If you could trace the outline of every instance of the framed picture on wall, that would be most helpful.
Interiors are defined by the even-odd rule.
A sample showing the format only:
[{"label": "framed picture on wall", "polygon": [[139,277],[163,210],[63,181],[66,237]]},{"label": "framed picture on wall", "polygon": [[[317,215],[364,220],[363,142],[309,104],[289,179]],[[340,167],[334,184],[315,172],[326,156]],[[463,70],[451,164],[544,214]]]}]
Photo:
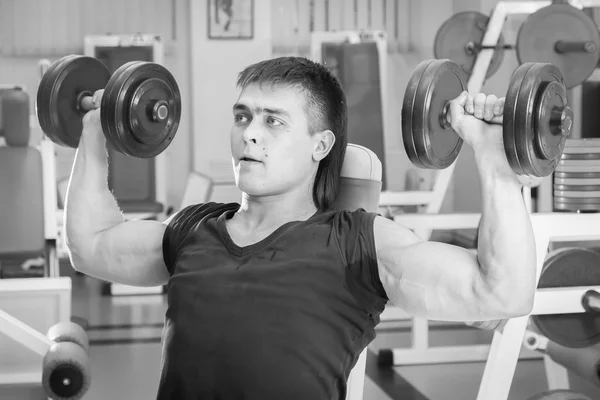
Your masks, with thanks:
[{"label": "framed picture on wall", "polygon": [[248,40],[253,38],[254,20],[254,0],[206,0],[208,7],[208,39],[244,39]]}]

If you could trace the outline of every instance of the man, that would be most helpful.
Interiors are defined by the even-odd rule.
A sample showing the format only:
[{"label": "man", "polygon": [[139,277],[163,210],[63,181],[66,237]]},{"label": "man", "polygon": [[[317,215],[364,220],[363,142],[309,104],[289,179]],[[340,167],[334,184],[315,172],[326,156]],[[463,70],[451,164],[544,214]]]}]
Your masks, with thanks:
[{"label": "man", "polygon": [[232,110],[231,149],[236,182],[243,194],[240,204],[198,204],[183,209],[167,221],[125,221],[107,185],[107,154],[99,120],[100,91],[94,95],[94,110],[86,114],[66,200],[66,237],[74,269],[104,280],[145,287],[168,283],[168,298],[158,399],[345,399],[346,380],[361,351],[373,340],[378,319],[388,300],[412,314],[439,320],[465,321],[501,319],[524,315],[531,310],[535,286],[535,249],[531,226],[520,192],[520,184],[504,156],[501,128],[482,122],[502,113],[503,99],[479,94],[473,98],[464,93],[451,105],[452,124],[475,153],[483,190],[483,211],[478,255],[452,245],[420,241],[410,230],[365,210],[329,211],[335,198],[346,144],[346,99],[338,81],[322,66],[300,57],[282,57],[251,65],[238,78],[240,94]]}]

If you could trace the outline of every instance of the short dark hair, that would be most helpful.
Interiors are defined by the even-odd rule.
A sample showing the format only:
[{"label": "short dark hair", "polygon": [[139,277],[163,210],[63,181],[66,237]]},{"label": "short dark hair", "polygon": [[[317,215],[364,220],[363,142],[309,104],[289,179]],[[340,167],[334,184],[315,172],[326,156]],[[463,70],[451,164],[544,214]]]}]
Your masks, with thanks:
[{"label": "short dark hair", "polygon": [[261,85],[267,84],[284,86],[298,89],[305,95],[307,115],[310,133],[326,130],[331,130],[336,138],[334,145],[327,157],[320,161],[313,188],[313,200],[318,210],[328,210],[334,203],[338,193],[340,176],[347,145],[347,105],[346,98],[339,81],[326,67],[303,57],[288,56],[265,60],[251,65],[238,74],[237,86],[242,89],[253,83]]}]

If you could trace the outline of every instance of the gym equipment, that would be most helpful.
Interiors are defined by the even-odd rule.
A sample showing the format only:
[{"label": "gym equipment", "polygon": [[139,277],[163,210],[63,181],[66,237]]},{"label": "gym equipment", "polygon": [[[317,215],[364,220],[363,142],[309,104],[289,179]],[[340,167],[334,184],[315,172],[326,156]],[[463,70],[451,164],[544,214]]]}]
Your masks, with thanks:
[{"label": "gym equipment", "polygon": [[169,71],[159,64],[139,61],[129,62],[117,69],[112,76],[102,62],[92,57],[73,55],[68,55],[53,63],[42,77],[37,93],[36,110],[40,125],[45,134],[54,142],[60,145],[74,148],[78,146],[83,124],[83,117],[87,112],[83,105],[91,103],[91,97],[96,90],[104,89],[101,105],[101,121],[104,134],[109,145],[120,153],[137,158],[147,158],[154,157],[166,149],[174,138],[178,128],[181,115],[181,97],[176,81]]},{"label": "gym equipment", "polygon": [[[381,316],[382,321],[410,320],[411,329],[409,345],[391,349],[394,366],[423,365],[465,362],[487,362],[477,399],[482,400],[494,399],[506,400],[511,386],[517,361],[525,359],[540,359],[542,354],[528,350],[520,351],[526,322],[519,318],[509,320],[501,335],[495,335],[492,345],[468,343],[461,345],[431,345],[429,321],[424,317],[414,317],[393,306],[388,306]],[[413,192],[404,197],[391,197],[395,200],[386,204],[400,204],[401,200],[409,204],[426,204],[426,210],[421,214],[400,214],[393,216],[394,220],[415,231],[423,240],[428,240],[434,229],[476,229],[479,221],[479,214],[442,214],[439,207],[445,195],[457,162],[436,173],[435,189],[431,192]],[[592,214],[552,213],[551,189],[544,183],[538,189],[537,210],[540,215],[532,215],[538,246],[538,269],[542,266],[550,240],[578,240],[589,235],[591,240],[600,238],[600,215]],[[482,43],[482,50],[477,54],[476,61],[468,82],[468,89],[471,94],[480,92],[497,43],[505,23],[516,15],[528,15],[552,3],[549,1],[498,1],[490,13],[490,18]],[[580,312],[580,290],[567,288],[556,292],[552,289],[537,294],[534,313],[565,313]],[[545,365],[552,388],[569,386],[566,373],[558,364]],[[600,0],[581,0],[575,7],[598,7]],[[526,187],[522,190],[526,205],[530,197],[530,190]],[[570,301],[571,296],[578,296],[577,301]]]},{"label": "gym equipment", "polygon": [[47,337],[53,343],[44,357],[42,372],[42,386],[50,399],[80,399],[88,391],[91,381],[91,376],[88,356],[89,346],[89,339],[82,327],[72,322],[62,322],[54,325],[48,330]]},{"label": "gym equipment", "polygon": [[594,71],[600,59],[600,33],[594,20],[582,11],[568,4],[555,3],[543,8],[529,15],[518,31],[516,49],[517,57],[520,63],[535,62],[543,62],[553,64],[562,72],[567,88],[575,87],[585,81]]},{"label": "gym equipment", "polygon": [[[444,22],[436,33],[434,44],[434,57],[437,59],[450,59],[459,65],[467,75],[470,75],[473,69],[477,55],[483,48],[481,44],[489,22],[489,17],[479,12],[473,11],[459,12]],[[504,58],[504,49],[511,47],[504,45],[504,37],[500,34],[497,46],[494,46],[495,51],[486,74],[486,78],[490,78],[499,68]]]},{"label": "gym equipment", "polygon": [[59,343],[60,342],[72,342],[80,346],[87,353],[89,350],[89,340],[85,331],[81,325],[73,322],[64,322],[53,325],[48,331],[47,336],[51,341]]},{"label": "gym equipment", "polygon": [[532,330],[526,330],[523,344],[526,349],[537,351],[544,354],[556,363],[570,372],[580,377],[585,379],[596,386],[600,386],[600,350],[597,346],[577,349],[565,347],[549,340],[545,337]]},{"label": "gym equipment", "polygon": [[562,211],[600,211],[600,139],[567,139],[564,150],[554,176],[554,209]]},{"label": "gym equipment", "polygon": [[[538,284],[538,289],[571,287],[600,285],[600,252],[584,248],[568,248],[559,250],[553,253],[545,260]],[[600,342],[600,313],[589,313],[565,314],[532,315],[531,320],[537,330],[551,341],[568,348],[582,348],[592,346]],[[589,295],[584,295],[581,302],[586,302],[594,298]]]},{"label": "gym equipment", "polygon": [[42,385],[46,393],[50,399],[78,399],[82,398],[89,388],[91,379],[89,361],[84,349],[74,343],[68,342],[60,342],[52,345],[43,360],[42,381]]},{"label": "gym equipment", "polygon": [[529,15],[519,29],[516,46],[505,44],[502,34],[498,31],[498,39],[495,45],[483,45],[484,36],[487,31],[490,18],[482,13],[472,11],[457,13],[443,23],[437,31],[434,43],[434,56],[438,59],[449,59],[457,63],[469,77],[472,73],[478,54],[483,50],[494,50],[484,78],[490,78],[499,68],[504,58],[504,51],[508,49],[516,49],[516,54],[520,64],[531,62],[549,63],[556,66],[563,75],[567,89],[577,86],[587,79],[593,72],[600,59],[600,33],[595,22],[581,10],[569,4],[556,4],[545,5]]},{"label": "gym equipment", "polygon": [[561,365],[571,372],[585,379],[596,386],[600,385],[599,369],[600,367],[600,353],[597,347],[587,348],[581,348],[575,349],[562,346],[554,342],[549,341],[546,347],[545,352],[552,360]]},{"label": "gym equipment", "polygon": [[22,87],[15,87],[9,90],[2,90],[0,94],[1,99],[0,104],[0,118],[2,122],[0,125],[0,136],[5,136],[10,141],[12,146],[26,147],[31,136],[29,120],[29,97]]},{"label": "gym equipment", "polygon": [[[0,280],[0,343],[0,351],[2,358],[14,361],[0,368],[0,384],[36,385],[46,392],[44,398],[57,399],[83,399],[90,386],[90,367],[86,348],[89,344],[85,331],[69,321],[71,312],[71,278],[57,277],[55,278],[32,278]],[[29,325],[19,318],[26,315],[30,321],[37,321],[36,327]],[[24,295],[29,301],[29,307],[18,302]],[[45,305],[40,309],[31,309],[31,304],[41,304]],[[2,309],[6,306],[10,306],[11,314]],[[45,322],[35,318],[45,316]],[[49,316],[47,310],[53,310]]]},{"label": "gym equipment", "polygon": [[[540,177],[545,177],[553,172],[560,158],[566,138],[570,135],[573,117],[573,112],[567,104],[567,94],[561,72],[554,65],[541,63],[525,63],[517,68],[512,77],[506,97],[503,116],[494,118],[491,123],[503,124],[503,136],[506,155],[510,165],[516,174]],[[443,169],[452,164],[457,158],[464,140],[450,126],[449,103],[467,89],[466,77],[459,65],[450,60],[425,60],[419,64],[409,79],[402,108],[402,131],[404,146],[411,162],[420,168]]]},{"label": "gym equipment", "polygon": [[548,391],[529,397],[527,400],[592,400],[591,398],[583,394],[569,390],[559,389],[558,390]]},{"label": "gym equipment", "polygon": [[[565,359],[568,354],[581,354],[592,349],[584,347],[573,348],[573,344],[582,346],[586,342],[591,343],[598,338],[594,325],[585,325],[584,318],[596,325],[599,322],[594,319],[599,313],[587,313],[582,301],[593,299],[589,294],[590,290],[600,291],[597,281],[597,264],[600,254],[588,249],[567,248],[548,254],[548,248],[553,243],[596,241],[600,238],[600,214],[554,213],[535,213],[530,216],[535,236],[536,246],[537,268],[540,277],[532,312],[527,316],[509,319],[504,327],[502,334],[495,334],[491,346],[477,398],[479,400],[493,398],[507,400],[517,363],[523,346],[527,347],[528,321],[532,331],[539,330],[541,337],[565,348],[563,355],[553,354],[560,359]],[[569,389],[569,371],[559,364],[545,362],[549,389]]]}]

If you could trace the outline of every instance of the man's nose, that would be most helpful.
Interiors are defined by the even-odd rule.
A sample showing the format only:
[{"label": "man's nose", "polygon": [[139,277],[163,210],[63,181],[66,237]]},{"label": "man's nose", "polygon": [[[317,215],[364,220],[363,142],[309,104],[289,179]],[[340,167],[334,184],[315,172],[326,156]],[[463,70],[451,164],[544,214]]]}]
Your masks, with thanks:
[{"label": "man's nose", "polygon": [[255,120],[250,123],[246,128],[243,135],[244,141],[249,142],[256,144],[262,140],[262,130],[259,123]]}]

